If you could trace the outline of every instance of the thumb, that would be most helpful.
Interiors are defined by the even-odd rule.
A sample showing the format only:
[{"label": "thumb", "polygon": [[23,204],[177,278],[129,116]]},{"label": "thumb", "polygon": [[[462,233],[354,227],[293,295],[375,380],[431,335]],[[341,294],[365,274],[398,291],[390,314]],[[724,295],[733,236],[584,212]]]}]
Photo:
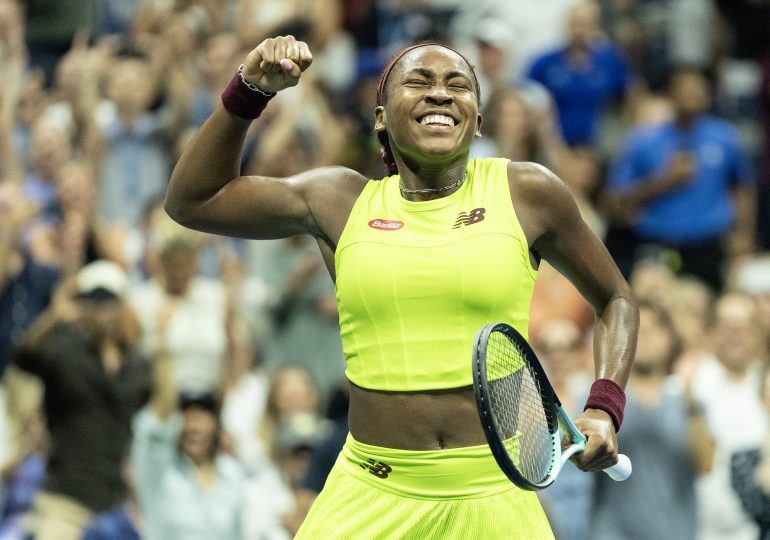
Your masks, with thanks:
[{"label": "thumb", "polygon": [[283,59],[280,61],[280,65],[283,71],[288,75],[294,78],[299,78],[301,74],[301,70],[299,66],[295,63],[289,59]]}]

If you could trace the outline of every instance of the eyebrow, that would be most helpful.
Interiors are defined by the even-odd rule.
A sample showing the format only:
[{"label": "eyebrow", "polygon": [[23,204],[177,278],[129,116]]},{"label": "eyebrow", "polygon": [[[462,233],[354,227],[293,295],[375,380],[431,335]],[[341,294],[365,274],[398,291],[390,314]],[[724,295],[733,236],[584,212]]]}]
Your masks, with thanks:
[{"label": "eyebrow", "polygon": [[[431,78],[435,76],[435,73],[431,70],[426,68],[418,67],[419,68],[414,68],[405,73],[405,75],[414,74],[418,74],[427,78]],[[445,81],[454,78],[463,78],[469,81],[471,81],[470,77],[464,73],[459,71],[450,71],[445,77]]]}]

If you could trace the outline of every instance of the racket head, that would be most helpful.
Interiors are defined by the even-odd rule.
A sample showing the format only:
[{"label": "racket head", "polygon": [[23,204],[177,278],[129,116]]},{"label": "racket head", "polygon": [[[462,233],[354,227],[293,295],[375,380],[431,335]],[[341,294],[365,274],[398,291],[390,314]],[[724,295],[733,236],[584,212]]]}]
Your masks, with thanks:
[{"label": "racket head", "polygon": [[487,441],[500,468],[515,485],[527,490],[539,490],[549,486],[554,480],[562,465],[558,419],[559,401],[537,357],[525,339],[512,327],[504,323],[494,323],[482,327],[476,335],[473,351],[473,378],[476,403]]}]

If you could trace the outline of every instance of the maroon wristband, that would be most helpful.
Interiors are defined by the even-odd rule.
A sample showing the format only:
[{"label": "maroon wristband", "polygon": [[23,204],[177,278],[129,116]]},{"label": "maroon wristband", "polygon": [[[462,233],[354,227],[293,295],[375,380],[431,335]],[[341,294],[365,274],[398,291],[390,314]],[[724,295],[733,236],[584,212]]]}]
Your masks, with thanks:
[{"label": "maroon wristband", "polygon": [[616,432],[618,432],[622,423],[626,398],[624,390],[616,383],[609,379],[598,379],[592,384],[589,396],[585,406],[583,410],[590,408],[599,409],[607,413],[612,419]]},{"label": "maroon wristband", "polygon": [[267,104],[275,95],[275,93],[270,94],[249,88],[240,73],[236,73],[230,81],[222,93],[221,98],[223,105],[228,112],[243,119],[254,119],[260,116]]}]

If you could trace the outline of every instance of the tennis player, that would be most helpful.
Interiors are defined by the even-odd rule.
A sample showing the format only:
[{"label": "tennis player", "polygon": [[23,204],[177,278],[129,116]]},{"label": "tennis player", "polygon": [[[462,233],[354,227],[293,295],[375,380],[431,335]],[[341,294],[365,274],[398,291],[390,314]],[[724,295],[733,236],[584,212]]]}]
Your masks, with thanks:
[{"label": "tennis player", "polygon": [[453,49],[433,44],[418,45],[399,52],[382,73],[373,121],[391,175],[375,181],[343,167],[318,168],[286,179],[238,176],[242,147],[247,130],[275,93],[296,84],[313,59],[307,45],[289,36],[267,39],[251,52],[222,95],[222,102],[186,148],[173,173],[165,202],[168,213],[182,225],[213,233],[258,239],[313,234],[336,286],[342,338],[350,384],[350,434],[334,468],[296,537],[302,539],[452,539],[553,538],[552,532],[534,493],[515,488],[500,471],[485,441],[472,390],[471,349],[476,331],[487,322],[507,321],[526,336],[530,301],[540,259],[545,258],[569,278],[596,310],[595,345],[596,377],[584,414],[574,421],[588,437],[588,449],[573,460],[584,471],[597,471],[617,462],[616,433],[622,421],[625,385],[635,348],[639,313],[627,285],[602,244],[581,219],[570,192],[556,176],[541,166],[498,159],[469,160],[469,148],[481,125],[478,81],[468,61]]}]

